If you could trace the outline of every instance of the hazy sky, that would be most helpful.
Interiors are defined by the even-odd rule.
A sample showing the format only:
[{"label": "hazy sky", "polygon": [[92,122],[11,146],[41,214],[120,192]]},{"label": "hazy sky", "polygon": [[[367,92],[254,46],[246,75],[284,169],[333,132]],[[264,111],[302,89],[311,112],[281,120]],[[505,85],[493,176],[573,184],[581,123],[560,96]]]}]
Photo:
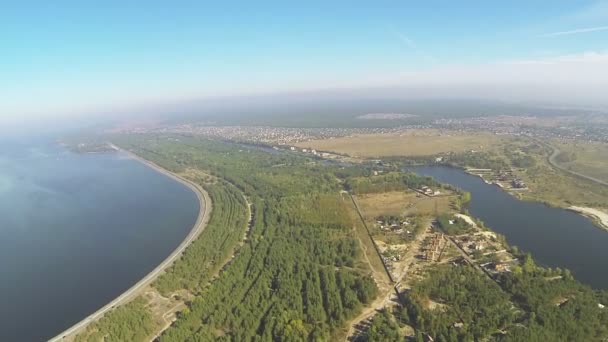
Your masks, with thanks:
[{"label": "hazy sky", "polygon": [[0,6],[0,122],[36,115],[53,115],[222,95],[254,94],[332,88],[371,87],[399,85],[443,88],[439,95],[450,93],[505,98],[550,100],[552,96],[579,104],[608,105],[605,94],[608,83],[608,1],[361,1],[243,2],[221,1],[23,1],[6,2]]}]

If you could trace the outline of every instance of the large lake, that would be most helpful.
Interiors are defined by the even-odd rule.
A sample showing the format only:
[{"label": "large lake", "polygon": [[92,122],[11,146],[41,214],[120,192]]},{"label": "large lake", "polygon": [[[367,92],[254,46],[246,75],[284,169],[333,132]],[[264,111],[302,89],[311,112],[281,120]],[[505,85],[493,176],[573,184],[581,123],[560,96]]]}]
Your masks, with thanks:
[{"label": "large lake", "polygon": [[45,141],[23,143],[3,140],[0,144],[0,304],[0,341],[43,341],[61,332],[109,302],[138,281],[159,264],[181,243],[196,222],[199,204],[196,195],[185,186],[119,153],[81,155],[72,153],[51,142]]},{"label": "large lake", "polygon": [[595,288],[608,289],[608,232],[595,227],[590,220],[573,212],[562,209],[550,207],[540,203],[521,201],[508,194],[495,185],[488,185],[481,178],[470,175],[457,168],[430,166],[428,167],[415,167],[409,168],[420,174],[431,176],[441,182],[451,184],[471,193],[472,199],[468,208],[471,214],[485,222],[488,227],[505,236],[509,243],[531,253],[537,262],[545,266],[570,269],[578,280]]}]

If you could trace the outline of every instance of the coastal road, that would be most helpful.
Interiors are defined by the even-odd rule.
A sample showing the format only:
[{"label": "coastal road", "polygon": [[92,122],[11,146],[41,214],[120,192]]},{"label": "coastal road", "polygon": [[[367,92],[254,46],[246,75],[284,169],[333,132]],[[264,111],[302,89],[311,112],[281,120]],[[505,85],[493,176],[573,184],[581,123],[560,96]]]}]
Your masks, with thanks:
[{"label": "coastal road", "polygon": [[118,151],[164,175],[169,177],[186,186],[196,194],[199,202],[199,214],[193,228],[183,242],[158,266],[142,279],[118,297],[98,310],[55,337],[48,340],[51,342],[58,342],[74,336],[79,332],[86,328],[89,324],[99,319],[106,313],[116,307],[127,303],[136,297],[150,284],[179,258],[184,251],[200,234],[203,231],[207,224],[211,210],[211,202],[208,194],[201,186],[162,168],[157,165],[138,156],[130,152],[123,150],[116,146],[111,144],[110,146]]}]

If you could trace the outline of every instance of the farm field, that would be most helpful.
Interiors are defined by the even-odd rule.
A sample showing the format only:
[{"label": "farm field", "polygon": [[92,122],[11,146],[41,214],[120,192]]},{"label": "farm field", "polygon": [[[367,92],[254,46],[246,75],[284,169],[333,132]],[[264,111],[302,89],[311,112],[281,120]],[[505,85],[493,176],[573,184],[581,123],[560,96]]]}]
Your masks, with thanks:
[{"label": "farm field", "polygon": [[493,149],[509,138],[489,133],[480,133],[476,134],[430,129],[410,130],[397,134],[362,134],[339,138],[316,140],[299,143],[297,147],[308,148],[345,154],[355,157],[367,158],[389,156],[425,156],[449,152],[484,151]]},{"label": "farm field", "polygon": [[452,198],[452,196],[429,197],[421,195],[413,191],[391,191],[391,192],[363,194],[356,197],[363,215],[367,219],[372,219],[379,216],[423,215],[434,215],[435,211],[440,212],[449,211]]}]

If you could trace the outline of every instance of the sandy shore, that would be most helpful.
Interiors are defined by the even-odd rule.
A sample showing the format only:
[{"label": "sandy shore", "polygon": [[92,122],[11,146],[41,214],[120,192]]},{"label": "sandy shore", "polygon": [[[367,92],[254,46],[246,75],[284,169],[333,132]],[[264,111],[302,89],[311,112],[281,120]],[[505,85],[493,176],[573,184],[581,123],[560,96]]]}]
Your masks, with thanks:
[{"label": "sandy shore", "polygon": [[117,306],[123,305],[134,299],[141,294],[144,289],[149,285],[178,259],[187,247],[197,238],[207,225],[211,210],[211,202],[208,194],[201,186],[186,179],[132,153],[121,149],[114,145],[110,145],[116,150],[127,155],[131,158],[176,181],[186,186],[196,194],[199,202],[199,211],[197,219],[191,231],[180,245],[158,266],[142,279],[118,297],[95,312],[85,318],[60,334],[50,339],[51,342],[56,342],[71,339],[80,332],[84,330],[89,324],[98,320],[106,313]]},{"label": "sandy shore", "polygon": [[572,206],[567,209],[577,212],[577,213],[590,217],[598,222],[604,229],[608,230],[608,213],[597,209],[584,207]]},{"label": "sandy shore", "polygon": [[477,224],[475,222],[470,216],[462,214],[455,214],[455,216],[462,219],[470,225],[474,227],[474,228],[478,228]]}]

